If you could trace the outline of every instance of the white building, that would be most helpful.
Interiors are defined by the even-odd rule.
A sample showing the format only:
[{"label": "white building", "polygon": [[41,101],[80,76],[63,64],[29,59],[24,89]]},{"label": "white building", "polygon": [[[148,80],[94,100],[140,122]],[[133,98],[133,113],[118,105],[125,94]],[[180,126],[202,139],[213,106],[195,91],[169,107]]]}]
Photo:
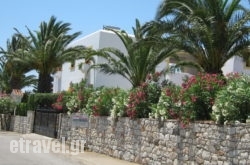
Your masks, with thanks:
[{"label": "white building", "polygon": [[[84,60],[78,60],[75,62],[75,66],[71,66],[71,63],[67,63],[63,64],[62,69],[62,71],[56,73],[54,76],[53,92],[59,92],[68,89],[71,82],[73,83],[77,83],[86,78],[87,81],[95,87],[105,86],[110,87],[121,87],[125,89],[127,89],[131,88],[131,86],[128,80],[119,75],[108,75],[98,71],[99,70],[93,69],[88,73],[90,74],[86,74],[86,71],[88,66],[86,65],[81,69],[79,69],[78,65],[84,62]],[[126,48],[124,46],[122,42],[117,35],[113,32],[109,30],[99,30],[80,39],[76,41],[69,45],[72,46],[83,45],[87,47],[90,47],[97,50],[100,49],[107,47],[111,47],[116,48],[120,50],[125,53],[126,52]],[[98,63],[103,63],[104,59],[99,57],[95,57],[95,62]]]},{"label": "white building", "polygon": [[[105,86],[108,87],[119,87],[125,89],[130,89],[131,85],[128,80],[119,75],[108,75],[101,72],[96,69],[93,69],[87,74],[88,65],[84,64],[81,69],[77,66],[85,61],[83,60],[78,60],[75,62],[75,66],[71,66],[71,63],[66,63],[62,65],[62,70],[57,72],[54,76],[53,92],[58,92],[63,91],[68,89],[71,83],[77,83],[84,79],[85,79],[91,84],[95,87]],[[80,39],[71,43],[70,46],[83,45],[87,47],[90,47],[97,50],[107,47],[111,47],[116,48],[120,50],[126,54],[126,49],[120,39],[116,34],[111,31],[107,30],[99,30]],[[233,57],[228,61],[222,69],[223,73],[226,74],[233,72],[243,73],[250,74],[250,68],[246,66],[241,57]],[[181,85],[183,77],[190,76],[195,72],[189,69],[184,69],[184,72],[180,72],[180,70],[175,70],[174,72],[165,74],[165,78],[171,81],[176,84]],[[156,71],[160,71],[172,65],[171,61],[166,60],[160,64],[156,67]],[[101,63],[106,62],[101,57],[95,57],[95,63]],[[183,56],[185,58],[187,57]]]},{"label": "white building", "polygon": [[243,58],[242,58],[238,56],[235,56],[233,57],[225,63],[224,67],[222,67],[223,74],[225,75],[233,72],[238,73],[247,74],[245,75],[250,75],[250,67],[248,66],[247,66],[246,62],[244,62]]}]

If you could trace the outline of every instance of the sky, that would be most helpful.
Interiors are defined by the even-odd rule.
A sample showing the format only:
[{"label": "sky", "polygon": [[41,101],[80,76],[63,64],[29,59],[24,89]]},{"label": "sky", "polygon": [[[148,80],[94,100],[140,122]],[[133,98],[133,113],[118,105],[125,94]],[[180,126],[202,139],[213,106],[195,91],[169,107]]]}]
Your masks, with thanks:
[{"label": "sky", "polygon": [[39,30],[39,26],[42,21],[48,22],[51,16],[55,16],[58,21],[62,21],[64,23],[70,23],[72,29],[69,33],[79,32],[77,31],[83,32],[79,38],[87,35],[103,28],[104,25],[115,26],[132,34],[132,27],[135,26],[135,19],[138,18],[141,24],[154,19],[157,8],[161,2],[161,0],[70,0],[21,0],[6,0],[1,2],[1,6],[0,19],[1,23],[0,30],[0,47],[6,49],[6,42],[15,32],[14,28],[16,28],[23,34],[27,34],[27,26],[31,31]]}]

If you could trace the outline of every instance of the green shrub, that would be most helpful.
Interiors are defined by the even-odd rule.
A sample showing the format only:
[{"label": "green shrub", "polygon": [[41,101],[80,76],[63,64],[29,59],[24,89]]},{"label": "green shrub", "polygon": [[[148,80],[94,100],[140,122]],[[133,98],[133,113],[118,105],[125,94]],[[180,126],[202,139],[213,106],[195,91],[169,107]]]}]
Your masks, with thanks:
[{"label": "green shrub", "polygon": [[16,108],[16,115],[23,116],[27,116],[27,111],[30,110],[28,104],[29,103],[26,103],[22,102],[18,104]]},{"label": "green shrub", "polygon": [[36,102],[35,104],[35,100],[34,97],[35,99],[35,94],[30,94],[26,97],[28,97],[27,100],[27,105],[29,110],[33,110],[34,111],[37,107]]},{"label": "green shrub", "polygon": [[38,108],[52,108],[52,103],[53,105],[54,101],[55,103],[58,96],[58,94],[50,93],[36,93],[34,94],[30,94],[28,100],[28,107],[32,110],[34,110]]},{"label": "green shrub", "polygon": [[16,106],[16,104],[10,97],[6,96],[7,97],[0,97],[0,114],[4,114],[13,113],[14,110]]}]

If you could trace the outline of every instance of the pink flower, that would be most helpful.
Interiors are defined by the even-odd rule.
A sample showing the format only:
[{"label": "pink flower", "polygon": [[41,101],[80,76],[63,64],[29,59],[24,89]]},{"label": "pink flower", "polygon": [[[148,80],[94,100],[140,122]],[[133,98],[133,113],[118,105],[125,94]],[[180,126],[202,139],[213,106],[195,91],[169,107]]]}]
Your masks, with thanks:
[{"label": "pink flower", "polygon": [[187,87],[187,83],[183,83],[182,86],[185,90]]},{"label": "pink flower", "polygon": [[195,96],[191,96],[191,98],[192,102],[196,102],[197,101],[197,97]]},{"label": "pink flower", "polygon": [[171,96],[172,93],[170,89],[168,87],[166,90],[166,94],[167,96]]},{"label": "pink flower", "polygon": [[145,88],[149,85],[145,82],[143,82],[142,84],[141,82],[141,87],[144,88]]}]

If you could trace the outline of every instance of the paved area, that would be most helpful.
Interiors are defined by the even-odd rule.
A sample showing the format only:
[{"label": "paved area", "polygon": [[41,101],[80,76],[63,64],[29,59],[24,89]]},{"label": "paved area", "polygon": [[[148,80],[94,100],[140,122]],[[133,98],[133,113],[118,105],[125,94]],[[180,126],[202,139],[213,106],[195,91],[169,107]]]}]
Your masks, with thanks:
[{"label": "paved area", "polygon": [[[35,134],[20,134],[12,132],[0,132],[0,164],[3,165],[45,165],[43,164],[50,165],[82,165],[137,165],[137,164],[117,159],[111,157],[96,153],[92,152],[86,152],[80,153],[72,152],[72,150],[67,150],[70,148],[67,146],[63,146],[65,147],[65,151],[69,151],[69,153],[65,153],[60,150],[60,152],[52,152],[52,147],[49,147],[47,141],[52,141],[52,143],[49,143],[50,145],[54,142],[57,143],[57,140],[53,139],[43,136]],[[41,145],[46,147],[39,151],[39,146],[41,149]],[[25,141],[22,146],[20,142]],[[38,145],[38,141],[42,142]],[[30,141],[31,143],[24,143]],[[61,148],[61,146],[57,148]]]}]

